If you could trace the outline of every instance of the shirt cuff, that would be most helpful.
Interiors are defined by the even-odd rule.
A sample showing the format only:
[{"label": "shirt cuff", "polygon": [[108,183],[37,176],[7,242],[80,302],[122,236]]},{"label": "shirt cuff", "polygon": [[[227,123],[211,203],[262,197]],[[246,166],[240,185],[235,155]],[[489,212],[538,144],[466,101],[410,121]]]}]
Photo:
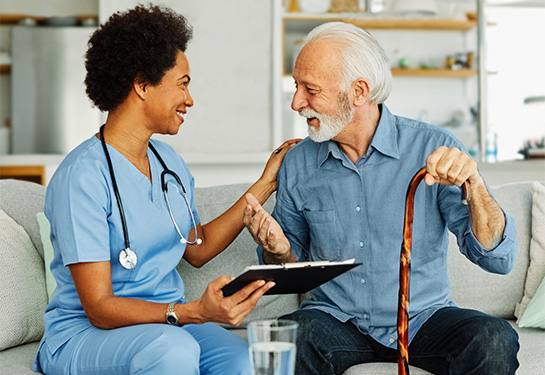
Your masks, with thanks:
[{"label": "shirt cuff", "polygon": [[507,214],[502,210],[506,222],[501,241],[494,249],[488,250],[476,239],[470,224],[466,234],[467,248],[470,249],[480,257],[500,258],[504,258],[508,256],[512,253],[513,245],[516,241],[516,227],[513,218]]}]

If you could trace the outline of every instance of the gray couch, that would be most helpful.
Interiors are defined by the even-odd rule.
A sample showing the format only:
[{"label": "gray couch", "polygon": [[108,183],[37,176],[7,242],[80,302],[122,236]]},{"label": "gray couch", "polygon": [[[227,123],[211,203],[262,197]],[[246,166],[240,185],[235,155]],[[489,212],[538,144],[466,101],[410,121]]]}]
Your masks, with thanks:
[{"label": "gray couch", "polygon": [[[47,302],[42,246],[36,214],[43,209],[45,190],[43,186],[22,181],[0,180],[0,209],[21,226],[30,238],[24,250],[13,242],[11,233],[7,233],[3,221],[0,236],[0,295],[3,299],[0,312],[0,374],[31,374],[33,361],[43,329],[41,318]],[[450,278],[452,285],[452,299],[462,306],[477,309],[509,320],[520,336],[519,374],[534,374],[543,373],[545,366],[545,331],[534,328],[520,328],[516,325],[514,316],[515,306],[523,297],[527,272],[530,262],[529,252],[532,233],[531,221],[532,193],[532,183],[511,184],[493,188],[493,192],[500,203],[515,219],[517,226],[519,252],[513,272],[505,276],[489,274],[479,269],[458,253],[454,240],[449,250]],[[236,277],[247,265],[258,263],[254,244],[247,232],[243,232],[225,252],[200,269],[194,269],[183,261],[178,268],[187,286],[186,298],[190,301],[200,297],[208,282],[224,274]],[[243,184],[196,189],[197,206],[203,222],[207,222],[222,212],[241,196],[248,186]],[[254,319],[274,318],[297,309],[302,296],[296,295],[265,296],[243,324]],[[373,374],[394,374],[397,370],[396,364],[376,363],[355,366],[346,371],[344,375]],[[245,327],[227,327],[244,338]],[[273,208],[274,199],[270,199],[264,207],[269,211]],[[412,368],[411,374],[423,374],[428,373],[418,368]]]}]

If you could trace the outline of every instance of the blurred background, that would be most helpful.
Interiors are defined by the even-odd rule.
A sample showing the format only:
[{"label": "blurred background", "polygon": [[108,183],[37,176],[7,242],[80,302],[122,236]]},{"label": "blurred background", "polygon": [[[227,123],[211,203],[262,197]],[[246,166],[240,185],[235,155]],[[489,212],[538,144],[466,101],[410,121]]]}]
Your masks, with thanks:
[{"label": "blurred background", "polygon": [[[294,88],[291,73],[303,36],[320,23],[331,21],[350,22],[366,29],[378,39],[389,57],[394,77],[394,88],[386,104],[393,113],[429,122],[446,128],[455,134],[487,173],[497,173],[499,183],[523,178],[545,180],[545,53],[542,38],[545,33],[545,0],[512,1],[504,0],[204,0],[171,0],[154,2],[166,5],[185,15],[194,27],[194,38],[187,51],[192,73],[191,89],[195,103],[178,135],[159,138],[171,144],[187,161],[199,186],[251,181],[258,178],[269,153],[285,139],[306,136],[306,123],[289,107]],[[0,5],[0,177],[39,175],[37,181],[45,184],[66,153],[96,132],[106,115],[92,107],[85,95],[83,58],[90,34],[114,12],[131,8],[140,2],[134,0],[3,0]]]}]

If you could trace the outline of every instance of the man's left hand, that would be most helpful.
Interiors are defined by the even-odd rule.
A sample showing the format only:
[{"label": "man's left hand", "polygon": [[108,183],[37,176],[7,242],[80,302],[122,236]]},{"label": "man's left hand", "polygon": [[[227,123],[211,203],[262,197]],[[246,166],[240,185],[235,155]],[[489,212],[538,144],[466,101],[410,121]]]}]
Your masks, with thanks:
[{"label": "man's left hand", "polygon": [[434,183],[461,186],[467,179],[471,185],[477,185],[484,181],[478,171],[477,164],[469,155],[456,148],[449,148],[441,146],[430,154],[426,161],[426,165],[427,173],[424,179],[427,185],[433,185]]}]

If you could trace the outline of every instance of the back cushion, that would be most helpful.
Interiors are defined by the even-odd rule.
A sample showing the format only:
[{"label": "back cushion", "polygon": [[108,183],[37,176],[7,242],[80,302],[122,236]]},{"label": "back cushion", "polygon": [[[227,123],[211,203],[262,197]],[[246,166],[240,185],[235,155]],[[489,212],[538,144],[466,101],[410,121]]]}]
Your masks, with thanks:
[{"label": "back cushion", "polygon": [[476,309],[486,313],[508,319],[512,319],[514,315],[515,304],[520,302],[523,294],[526,275],[529,263],[529,247],[531,236],[531,209],[532,205],[531,182],[508,184],[496,187],[491,187],[491,192],[504,210],[513,217],[516,224],[518,252],[515,264],[511,272],[506,275],[499,275],[486,272],[463,256],[458,249],[455,238],[451,233],[448,253],[449,271],[452,293],[451,298],[462,307]]},{"label": "back cushion", "polygon": [[38,254],[26,231],[0,208],[0,302],[0,351],[8,348],[35,341],[40,340],[44,331],[44,324],[42,319],[47,303],[47,297],[45,285],[44,263]]},{"label": "back cushion", "polygon": [[43,260],[43,250],[38,223],[36,218],[36,214],[44,210],[45,192],[46,190],[44,186],[35,183],[19,180],[13,180],[7,179],[5,180],[0,180],[0,209],[3,210],[20,225],[25,229],[38,252]]},{"label": "back cushion", "polygon": [[[186,287],[186,298],[188,302],[198,299],[204,292],[209,282],[223,275],[234,277],[238,276],[246,266],[258,264],[258,258],[256,252],[257,246],[245,228],[244,228],[242,232],[226,250],[199,269],[192,267],[183,259],[178,266],[178,270],[181,275]],[[203,225],[222,214],[238,200],[250,186],[248,183],[205,188],[196,188],[195,193],[196,205]],[[282,315],[295,311],[299,307],[298,295],[279,295],[265,296],[261,298],[255,310],[251,312],[245,320],[242,326],[253,320],[277,318]],[[275,200],[273,194],[263,207],[270,213],[274,207]]]}]

